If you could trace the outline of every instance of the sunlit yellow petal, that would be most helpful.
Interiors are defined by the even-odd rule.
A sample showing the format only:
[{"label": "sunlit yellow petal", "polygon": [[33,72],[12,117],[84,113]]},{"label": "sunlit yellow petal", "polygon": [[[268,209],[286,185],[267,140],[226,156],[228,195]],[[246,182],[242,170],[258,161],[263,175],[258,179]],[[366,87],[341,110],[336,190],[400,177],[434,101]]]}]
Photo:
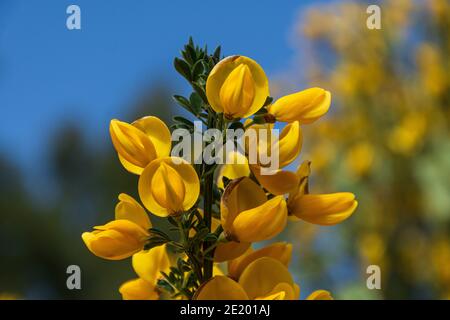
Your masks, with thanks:
[{"label": "sunlit yellow petal", "polygon": [[202,285],[197,291],[194,296],[194,300],[248,300],[248,296],[241,286],[233,280],[225,276],[215,276]]},{"label": "sunlit yellow petal", "polygon": [[214,254],[214,261],[217,262],[223,262],[237,258],[246,252],[246,250],[250,247],[251,243],[245,242],[240,242],[231,241],[224,243],[220,243],[216,248]]},{"label": "sunlit yellow petal", "polygon": [[311,88],[299,92],[282,97],[273,103],[269,108],[269,113],[275,117],[277,121],[288,122],[298,121],[302,124],[307,124],[313,122],[325,114],[329,109],[331,102],[331,93],[321,88]]},{"label": "sunlit yellow petal", "polygon": [[288,243],[284,242],[278,242],[267,246],[255,251],[249,250],[241,256],[235,259],[228,262],[228,274],[231,278],[235,279],[239,279],[240,276],[245,268],[252,262],[262,257],[269,257],[277,260],[287,267],[290,261],[292,253],[292,245]]},{"label": "sunlit yellow petal", "polygon": [[291,192],[297,188],[300,182],[299,176],[293,172],[284,170],[280,170],[268,171],[264,172],[263,170],[268,170],[255,165],[250,166],[252,172],[255,176],[259,183],[269,192],[274,195],[281,195],[286,194]]},{"label": "sunlit yellow petal", "polygon": [[171,145],[171,135],[170,131],[167,126],[163,121],[156,117],[152,116],[147,116],[133,122],[132,125],[138,128],[148,136],[152,142],[155,148],[156,153],[158,158],[166,157],[170,155]]},{"label": "sunlit yellow petal", "polygon": [[115,148],[121,157],[135,166],[143,168],[149,163],[157,157],[155,148],[149,137],[139,129],[132,125],[118,120],[111,120],[110,127],[110,132],[112,141]]},{"label": "sunlit yellow petal", "polygon": [[145,168],[140,177],[138,187],[140,198],[145,207],[151,212],[156,215],[164,217],[190,209],[196,202],[198,198],[200,190],[199,180],[194,168],[187,162],[181,158],[169,157],[154,160]]},{"label": "sunlit yellow petal", "polygon": [[279,261],[275,259],[267,257],[261,257],[248,265],[239,278],[239,283],[244,289],[251,300],[257,297],[262,297],[274,293],[273,290],[281,283],[285,283],[291,286],[294,284],[292,277],[286,267]]},{"label": "sunlit yellow petal", "polygon": [[82,234],[82,238],[88,249],[94,254],[99,257],[110,260],[119,260],[129,257],[142,249],[148,236],[149,236],[148,231],[144,229],[140,226],[128,220],[114,220],[104,225],[95,227],[93,232],[86,232]]},{"label": "sunlit yellow petal", "polygon": [[267,198],[263,190],[254,182],[250,178],[245,177],[236,179],[230,182],[224,192],[221,199],[221,222],[225,231],[231,233],[233,227],[233,223],[236,217],[240,212],[257,207],[265,202]]},{"label": "sunlit yellow petal", "polygon": [[224,187],[222,177],[225,177],[231,180],[242,177],[250,176],[250,170],[247,158],[242,154],[238,152],[233,152],[228,153],[226,163],[220,167],[220,169],[217,180],[217,186],[223,189]]},{"label": "sunlit yellow petal", "polygon": [[282,168],[293,162],[298,156],[301,150],[302,146],[302,133],[299,121],[295,121],[291,123],[284,127],[278,139],[279,141],[279,168]]},{"label": "sunlit yellow petal", "polygon": [[297,197],[291,202],[289,204],[289,213],[301,219],[314,224],[323,225],[333,225],[341,222],[351,216],[358,204],[353,193],[343,192],[342,193],[326,194],[319,194],[315,195],[311,194],[307,194]]},{"label": "sunlit yellow petal", "polygon": [[220,61],[209,74],[206,85],[206,92],[208,100],[212,108],[217,112],[223,112],[227,118],[232,118],[247,117],[253,114],[261,108],[269,94],[268,80],[262,68],[252,59],[242,56],[230,56]]},{"label": "sunlit yellow petal", "polygon": [[139,278],[137,279],[130,280],[121,285],[119,289],[123,300],[159,300],[159,294],[155,291],[155,286],[146,281]]},{"label": "sunlit yellow petal", "polygon": [[132,260],[132,264],[133,268],[138,276],[143,279],[151,283],[156,283],[156,280],[161,276],[160,271],[167,272],[170,266],[170,261],[166,249],[166,245],[162,245],[153,248],[149,250],[144,250],[137,253],[133,255]]},{"label": "sunlit yellow petal", "polygon": [[307,297],[306,300],[333,300],[333,298],[329,292],[325,290],[316,290]]},{"label": "sunlit yellow petal", "polygon": [[148,229],[152,227],[149,217],[144,208],[133,198],[127,194],[121,193],[118,198],[119,198],[119,202],[116,206],[115,211],[115,218],[118,220],[122,219],[129,220],[139,225],[144,229]]},{"label": "sunlit yellow petal", "polygon": [[282,231],[286,225],[287,219],[287,208],[285,200],[283,196],[277,196],[267,201],[263,204],[255,208],[244,211],[238,214],[233,223],[232,228],[232,235],[240,241],[247,242],[256,242],[271,239]]}]

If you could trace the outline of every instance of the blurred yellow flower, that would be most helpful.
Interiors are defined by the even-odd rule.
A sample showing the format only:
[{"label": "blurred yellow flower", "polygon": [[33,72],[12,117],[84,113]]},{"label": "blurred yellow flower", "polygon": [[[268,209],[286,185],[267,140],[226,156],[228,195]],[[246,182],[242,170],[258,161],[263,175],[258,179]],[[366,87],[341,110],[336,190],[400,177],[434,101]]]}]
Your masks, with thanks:
[{"label": "blurred yellow flower", "polygon": [[363,176],[369,172],[372,166],[374,160],[375,152],[374,148],[368,141],[364,141],[355,144],[350,148],[346,155],[345,161],[347,166],[348,171],[358,176]]},{"label": "blurred yellow flower", "polygon": [[425,133],[427,124],[425,115],[417,113],[408,113],[402,120],[390,133],[388,137],[388,145],[393,152],[400,154],[407,155],[405,156],[411,155],[420,144]]}]

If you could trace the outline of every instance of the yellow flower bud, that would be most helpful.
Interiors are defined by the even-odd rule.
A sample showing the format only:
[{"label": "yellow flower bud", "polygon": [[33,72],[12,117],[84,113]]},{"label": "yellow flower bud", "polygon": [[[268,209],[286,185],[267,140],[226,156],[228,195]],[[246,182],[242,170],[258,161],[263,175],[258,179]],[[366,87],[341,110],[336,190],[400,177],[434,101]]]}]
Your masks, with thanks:
[{"label": "yellow flower bud", "polygon": [[325,290],[316,290],[307,297],[306,300],[333,300],[333,298],[329,292]]},{"label": "yellow flower bud", "polygon": [[289,201],[289,213],[301,219],[314,224],[323,225],[333,225],[341,222],[349,217],[355,210],[358,204],[358,203],[355,199],[355,195],[347,192],[340,192],[342,193],[324,194],[315,195],[311,194],[306,194],[296,197],[291,201]]},{"label": "yellow flower bud", "polygon": [[313,122],[325,114],[329,109],[331,101],[331,93],[321,88],[311,88],[296,93],[285,96],[277,100],[268,108],[269,114],[273,115],[277,121],[288,122],[298,121],[302,124],[308,124]]},{"label": "yellow flower bud", "polygon": [[140,197],[145,207],[154,214],[163,217],[171,215],[175,215],[190,209],[196,202],[198,198],[200,190],[199,180],[194,168],[187,162],[181,158],[171,157],[165,157],[153,161],[145,168],[140,177],[138,187]]},{"label": "yellow flower bud", "polygon": [[253,60],[247,57],[241,56],[231,56],[222,60],[213,68],[208,77],[206,85],[206,95],[211,106],[217,113],[223,113],[227,119],[249,117],[261,108],[269,95],[269,89],[268,80],[262,68]]},{"label": "yellow flower bud", "polygon": [[136,174],[141,174],[144,168],[154,159],[168,156],[171,148],[171,135],[169,130],[165,124],[158,117],[149,116],[140,119],[130,124],[115,119],[110,122],[110,133],[114,147],[118,153],[119,159],[127,171]]},{"label": "yellow flower bud", "polygon": [[288,267],[292,254],[292,245],[288,243],[284,242],[277,242],[265,247],[258,250],[254,251],[250,248],[246,251],[246,253],[235,259],[228,262],[228,275],[232,278],[238,280],[243,271],[249,264],[258,259],[262,257],[269,257],[277,260],[287,267]]},{"label": "yellow flower bud", "polygon": [[[250,159],[252,159],[253,148],[256,146],[257,159],[255,159],[260,166],[268,167],[275,164],[271,163],[262,163],[262,157],[272,160],[273,157],[277,157],[277,161],[278,165],[276,169],[282,168],[293,162],[298,156],[301,150],[303,137],[299,121],[294,121],[284,127],[278,137],[273,134],[274,124],[256,124],[252,125],[248,128],[246,133],[247,135],[245,146],[246,151]],[[255,130],[251,134],[249,130]]]},{"label": "yellow flower bud", "polygon": [[110,260],[120,260],[129,257],[142,249],[149,235],[148,231],[132,221],[126,220],[114,220],[104,225],[94,227],[94,231],[90,232],[85,232],[82,234],[82,238],[89,250],[94,254],[99,257]]},{"label": "yellow flower bud", "polygon": [[233,180],[227,187],[221,199],[221,217],[224,230],[230,239],[240,242],[253,242],[266,240],[275,236],[283,230],[287,221],[287,213],[286,202],[282,196],[278,196],[268,200],[263,190],[255,183],[250,179],[245,177],[239,179]]}]

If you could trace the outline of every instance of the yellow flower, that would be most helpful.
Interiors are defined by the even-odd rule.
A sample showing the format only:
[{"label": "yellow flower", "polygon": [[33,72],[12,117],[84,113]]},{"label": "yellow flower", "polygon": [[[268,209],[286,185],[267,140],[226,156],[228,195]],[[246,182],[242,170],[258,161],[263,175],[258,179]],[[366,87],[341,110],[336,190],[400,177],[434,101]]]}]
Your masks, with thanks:
[{"label": "yellow flower", "polygon": [[154,159],[168,156],[171,148],[171,134],[165,123],[156,117],[148,116],[135,121],[131,124],[114,119],[110,124],[110,133],[114,147],[118,153],[119,159],[127,171],[136,174],[141,174],[145,167]]},{"label": "yellow flower", "polygon": [[214,111],[224,114],[226,118],[230,119],[234,118],[249,117],[261,108],[269,95],[269,89],[268,80],[262,68],[253,60],[247,57],[241,56],[230,56],[219,62],[213,69],[208,77],[206,85],[206,94],[209,102]]},{"label": "yellow flower", "polygon": [[224,189],[223,180],[222,178],[225,177],[231,180],[242,177],[249,176],[250,174],[250,170],[247,158],[241,152],[232,151],[227,154],[227,160],[225,164],[220,167],[218,176],[217,181],[217,186],[222,189]]},{"label": "yellow flower", "polygon": [[110,222],[104,225],[94,227],[94,231],[90,232],[83,232],[82,238],[89,250],[95,255],[108,260],[119,260],[127,258],[142,249],[149,234],[147,230],[152,227],[151,223],[147,214],[142,206],[130,196],[123,193],[119,195],[119,202],[116,206],[115,214],[116,220]]},{"label": "yellow flower", "polygon": [[[263,256],[253,261],[245,268],[237,281],[225,276],[215,276],[201,286],[194,295],[194,300],[298,300],[300,295],[300,287],[294,281],[285,264],[271,257]],[[328,291],[322,290],[317,290],[308,296],[306,300],[331,300],[333,299]]]},{"label": "yellow flower", "polygon": [[311,223],[321,225],[333,225],[341,222],[349,217],[355,210],[358,204],[353,193],[345,192],[340,193],[326,194],[305,194],[295,197],[289,201],[289,214]]},{"label": "yellow flower", "polygon": [[365,141],[364,142],[360,142],[352,146],[345,157],[345,161],[349,171],[353,173],[358,176],[363,176],[370,171],[374,160],[375,152],[374,148],[369,142]]},{"label": "yellow flower", "polygon": [[316,290],[307,297],[306,300],[333,300],[333,298],[329,292],[325,290]]},{"label": "yellow flower", "polygon": [[247,242],[242,242],[230,241],[225,243],[220,243],[216,248],[214,254],[214,261],[218,263],[228,261],[239,257],[246,252],[251,245],[251,243]]},{"label": "yellow flower", "polygon": [[282,168],[293,162],[298,156],[301,150],[303,139],[299,121],[295,121],[285,126],[277,138],[274,134],[274,124],[252,124],[246,131],[246,135],[249,139],[246,139],[245,148],[251,164],[257,164],[263,167],[269,167],[271,163],[265,163],[273,157],[277,157],[278,161],[278,168]]},{"label": "yellow flower", "polygon": [[325,114],[329,109],[331,101],[331,93],[321,88],[311,88],[299,92],[282,97],[273,103],[268,109],[269,113],[278,121],[287,122],[291,122],[298,121],[302,124],[308,124],[313,122]]},{"label": "yellow flower", "polygon": [[245,269],[237,282],[228,277],[222,276],[215,276],[199,288],[193,299],[202,300],[259,300],[263,299],[268,300],[293,300],[298,299],[300,291],[299,287],[294,283],[293,279],[288,270],[280,261],[267,257],[262,257],[250,263]]},{"label": "yellow flower", "polygon": [[256,165],[251,165],[250,167],[252,172],[260,184],[269,192],[274,195],[282,195],[290,192],[297,187],[299,183],[299,179],[296,173],[289,171],[280,169],[264,173],[263,175],[262,168]]},{"label": "yellow flower", "polygon": [[248,265],[259,258],[264,257],[269,257],[277,260],[287,267],[291,259],[292,251],[292,245],[288,243],[284,242],[277,242],[255,251],[250,247],[246,252],[246,253],[235,259],[228,262],[228,276],[236,280],[237,280]]},{"label": "yellow flower", "polygon": [[125,193],[121,193],[118,198],[120,200],[116,206],[115,211],[115,219],[118,220],[124,219],[129,220],[141,226],[146,230],[152,227],[149,217],[144,208],[133,198]]},{"label": "yellow flower", "polygon": [[82,238],[89,250],[94,254],[99,257],[110,260],[120,260],[129,257],[142,249],[149,234],[147,230],[133,222],[126,220],[114,220],[104,225],[94,227],[94,231],[90,232],[85,232],[82,234]]},{"label": "yellow flower", "polygon": [[140,197],[145,207],[154,214],[163,217],[171,215],[176,215],[191,208],[196,202],[198,198],[200,190],[199,180],[196,171],[190,164],[181,158],[173,157],[165,157],[153,161],[145,168],[140,177],[138,187]]},{"label": "yellow flower", "polygon": [[119,290],[124,300],[155,300],[159,298],[159,294],[156,289],[157,280],[160,278],[160,271],[167,272],[170,267],[170,262],[166,250],[166,245],[155,247],[149,250],[139,252],[133,255],[132,262],[133,269],[139,277],[128,281],[121,285]]},{"label": "yellow flower", "polygon": [[221,200],[221,219],[222,225],[226,234],[229,239],[239,242],[254,242],[266,240],[272,238],[281,232],[285,227],[287,220],[287,212],[286,203],[283,196],[277,196],[268,200],[263,190],[257,184],[247,177],[243,177],[232,181],[226,188]]}]

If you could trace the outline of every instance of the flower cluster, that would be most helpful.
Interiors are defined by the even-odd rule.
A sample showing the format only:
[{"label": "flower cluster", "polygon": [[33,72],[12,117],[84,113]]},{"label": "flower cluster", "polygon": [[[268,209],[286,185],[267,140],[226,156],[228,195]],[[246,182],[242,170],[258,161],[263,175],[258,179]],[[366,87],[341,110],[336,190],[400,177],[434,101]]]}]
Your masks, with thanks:
[{"label": "flower cluster", "polygon": [[[130,124],[117,120],[111,120],[110,135],[120,161],[126,170],[139,176],[138,189],[141,204],[128,195],[120,193],[114,220],[82,234],[83,240],[90,251],[101,258],[116,260],[132,257],[132,264],[138,278],[124,283],[119,290],[124,299],[299,299],[300,289],[287,269],[292,253],[292,244],[276,242],[257,250],[252,249],[252,244],[274,238],[284,230],[289,220],[300,220],[319,225],[334,225],[349,217],[358,206],[353,193],[309,194],[310,161],[303,162],[295,172],[285,169],[298,158],[302,145],[301,125],[312,123],[328,111],[331,100],[330,92],[320,88],[312,88],[282,97],[274,102],[270,96],[268,79],[260,65],[248,57],[232,56],[221,59],[220,47],[211,55],[190,41],[182,52],[182,58],[175,58],[175,68],[190,84],[194,90],[189,98],[173,96],[178,103],[210,128],[222,130],[233,128],[259,131],[263,129],[274,132],[274,122],[285,123],[278,139],[269,144],[255,136],[246,140],[246,146],[255,145],[264,155],[278,149],[279,168],[263,174],[264,163],[249,161],[247,151],[226,154],[227,159],[242,161],[228,161],[223,165],[201,163],[192,164],[180,157],[171,156],[171,130],[158,118],[151,116],[142,118]],[[195,128],[190,120],[177,115],[172,129],[182,128],[192,132]],[[170,228],[154,228],[147,213],[165,218]],[[331,299],[328,291],[319,290],[310,295],[307,299]],[[219,267],[219,263],[227,263],[226,274]]]}]

